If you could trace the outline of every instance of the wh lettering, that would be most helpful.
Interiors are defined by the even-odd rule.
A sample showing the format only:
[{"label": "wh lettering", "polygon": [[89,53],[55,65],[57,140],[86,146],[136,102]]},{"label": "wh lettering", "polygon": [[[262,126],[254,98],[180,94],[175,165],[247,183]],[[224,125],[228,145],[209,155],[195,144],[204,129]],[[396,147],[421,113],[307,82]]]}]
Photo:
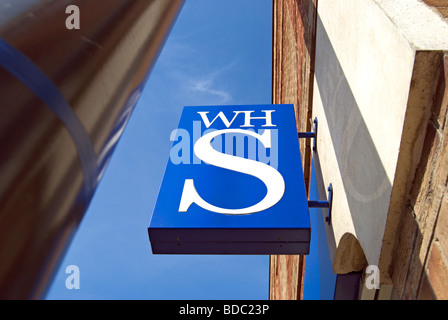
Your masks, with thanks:
[{"label": "wh lettering", "polygon": [[[262,134],[255,133],[251,130],[237,129],[223,129],[210,132],[198,139],[194,145],[194,152],[196,157],[210,165],[238,172],[256,177],[264,183],[267,189],[265,197],[258,203],[249,207],[237,209],[231,209],[218,207],[205,201],[198,193],[194,184],[194,179],[186,179],[185,181],[178,212],[187,212],[188,208],[194,203],[206,210],[223,214],[235,215],[250,214],[268,209],[276,204],[283,196],[285,189],[285,183],[281,174],[274,168],[266,164],[253,160],[222,153],[214,149],[212,145],[212,140],[222,135],[235,133],[246,135],[255,138],[262,143],[265,148],[271,149],[271,129],[265,129]],[[208,112],[198,112],[206,127],[209,128],[219,117],[227,128],[229,128],[239,114],[244,114],[245,118],[244,123],[240,128],[253,127],[251,120],[265,120],[263,127],[275,127],[272,122],[272,113],[275,110],[264,111],[264,117],[254,117],[251,115],[253,111],[234,111],[234,117],[229,121],[221,111],[211,122],[207,116]]]},{"label": "wh lettering", "polygon": [[261,110],[265,113],[265,117],[252,117],[251,114],[255,111],[233,111],[234,115],[231,121],[228,120],[221,110],[218,114],[210,123],[207,114],[210,112],[198,112],[207,128],[209,128],[215,121],[219,117],[223,122],[228,129],[230,127],[238,115],[244,113],[245,117],[245,123],[240,127],[254,127],[254,125],[251,125],[251,119],[265,119],[265,124],[261,127],[276,127],[272,123],[272,113],[276,110]]}]

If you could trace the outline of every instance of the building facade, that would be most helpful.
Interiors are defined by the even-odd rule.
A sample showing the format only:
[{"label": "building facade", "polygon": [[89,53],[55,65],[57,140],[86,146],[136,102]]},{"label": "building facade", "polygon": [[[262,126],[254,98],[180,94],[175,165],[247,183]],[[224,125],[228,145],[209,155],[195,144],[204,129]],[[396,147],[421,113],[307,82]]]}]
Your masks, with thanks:
[{"label": "building facade", "polygon": [[[310,139],[301,139],[301,162],[309,195],[313,168],[320,199],[327,196],[326,188],[331,183],[333,187],[332,219],[330,224],[323,223],[331,268],[335,279],[333,299],[448,299],[448,136],[447,126],[448,84],[448,0],[338,0],[273,0],[273,66],[272,103],[291,103],[295,105],[297,132],[312,132],[314,118],[318,119],[317,150],[313,152]],[[270,299],[304,299],[304,286],[308,256],[270,256]],[[366,285],[373,270],[378,270],[378,285]]]}]

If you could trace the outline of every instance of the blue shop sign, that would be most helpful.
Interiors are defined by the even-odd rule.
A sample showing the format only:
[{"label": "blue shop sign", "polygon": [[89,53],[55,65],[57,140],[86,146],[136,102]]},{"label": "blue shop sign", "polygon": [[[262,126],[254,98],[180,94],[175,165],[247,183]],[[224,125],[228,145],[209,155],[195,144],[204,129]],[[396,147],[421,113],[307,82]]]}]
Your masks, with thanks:
[{"label": "blue shop sign", "polygon": [[293,105],[239,105],[235,106],[184,106],[178,128],[171,133],[172,148],[148,230],[153,254],[309,254],[310,222]]}]

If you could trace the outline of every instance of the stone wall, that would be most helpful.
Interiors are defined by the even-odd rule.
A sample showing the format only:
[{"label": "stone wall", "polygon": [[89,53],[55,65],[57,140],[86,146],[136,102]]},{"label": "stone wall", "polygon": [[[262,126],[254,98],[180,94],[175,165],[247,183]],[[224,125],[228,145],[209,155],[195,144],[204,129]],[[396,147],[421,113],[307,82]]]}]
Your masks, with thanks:
[{"label": "stone wall", "polygon": [[414,177],[412,187],[402,214],[392,267],[393,280],[396,297],[402,299],[448,299],[448,187],[448,121],[447,117],[448,97],[448,53],[435,55],[438,62],[434,75],[434,83],[435,91],[432,101],[431,116],[426,125],[424,145],[421,158]]},{"label": "stone wall", "polygon": [[[345,273],[364,268],[368,264],[379,265],[381,289],[374,293],[361,289],[360,297],[371,299],[447,299],[448,275],[448,139],[447,135],[448,75],[448,49],[447,0],[359,0],[319,1],[273,0],[273,82],[272,103],[291,103],[295,106],[297,131],[312,131],[312,118],[318,117],[318,152],[313,155],[307,138],[300,142],[306,184],[309,188],[310,164],[313,156],[315,164],[318,184],[323,196],[329,181],[334,185],[333,224],[326,227],[334,273]],[[301,299],[305,260],[303,256],[271,256],[270,299]],[[340,239],[355,239],[360,249],[355,252]]]},{"label": "stone wall", "polygon": [[448,16],[448,0],[423,0],[426,4],[433,7],[445,18],[447,18]]}]

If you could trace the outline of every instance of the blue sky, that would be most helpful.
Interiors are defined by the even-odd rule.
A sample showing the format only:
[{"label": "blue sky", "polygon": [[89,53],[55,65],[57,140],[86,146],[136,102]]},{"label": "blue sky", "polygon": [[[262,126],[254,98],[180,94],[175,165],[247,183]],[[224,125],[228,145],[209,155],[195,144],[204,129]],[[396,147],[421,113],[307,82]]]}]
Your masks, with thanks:
[{"label": "blue sky", "polygon": [[[171,147],[170,132],[176,128],[183,105],[266,104],[271,103],[271,80],[272,0],[187,0],[152,72],[141,97],[126,128],[81,225],[76,234],[46,297],[48,299],[268,299],[269,285],[269,256],[238,256],[152,255],[147,233],[147,229]],[[66,277],[65,268],[70,265],[78,265],[80,272],[80,289],[68,290],[65,285]]]}]

